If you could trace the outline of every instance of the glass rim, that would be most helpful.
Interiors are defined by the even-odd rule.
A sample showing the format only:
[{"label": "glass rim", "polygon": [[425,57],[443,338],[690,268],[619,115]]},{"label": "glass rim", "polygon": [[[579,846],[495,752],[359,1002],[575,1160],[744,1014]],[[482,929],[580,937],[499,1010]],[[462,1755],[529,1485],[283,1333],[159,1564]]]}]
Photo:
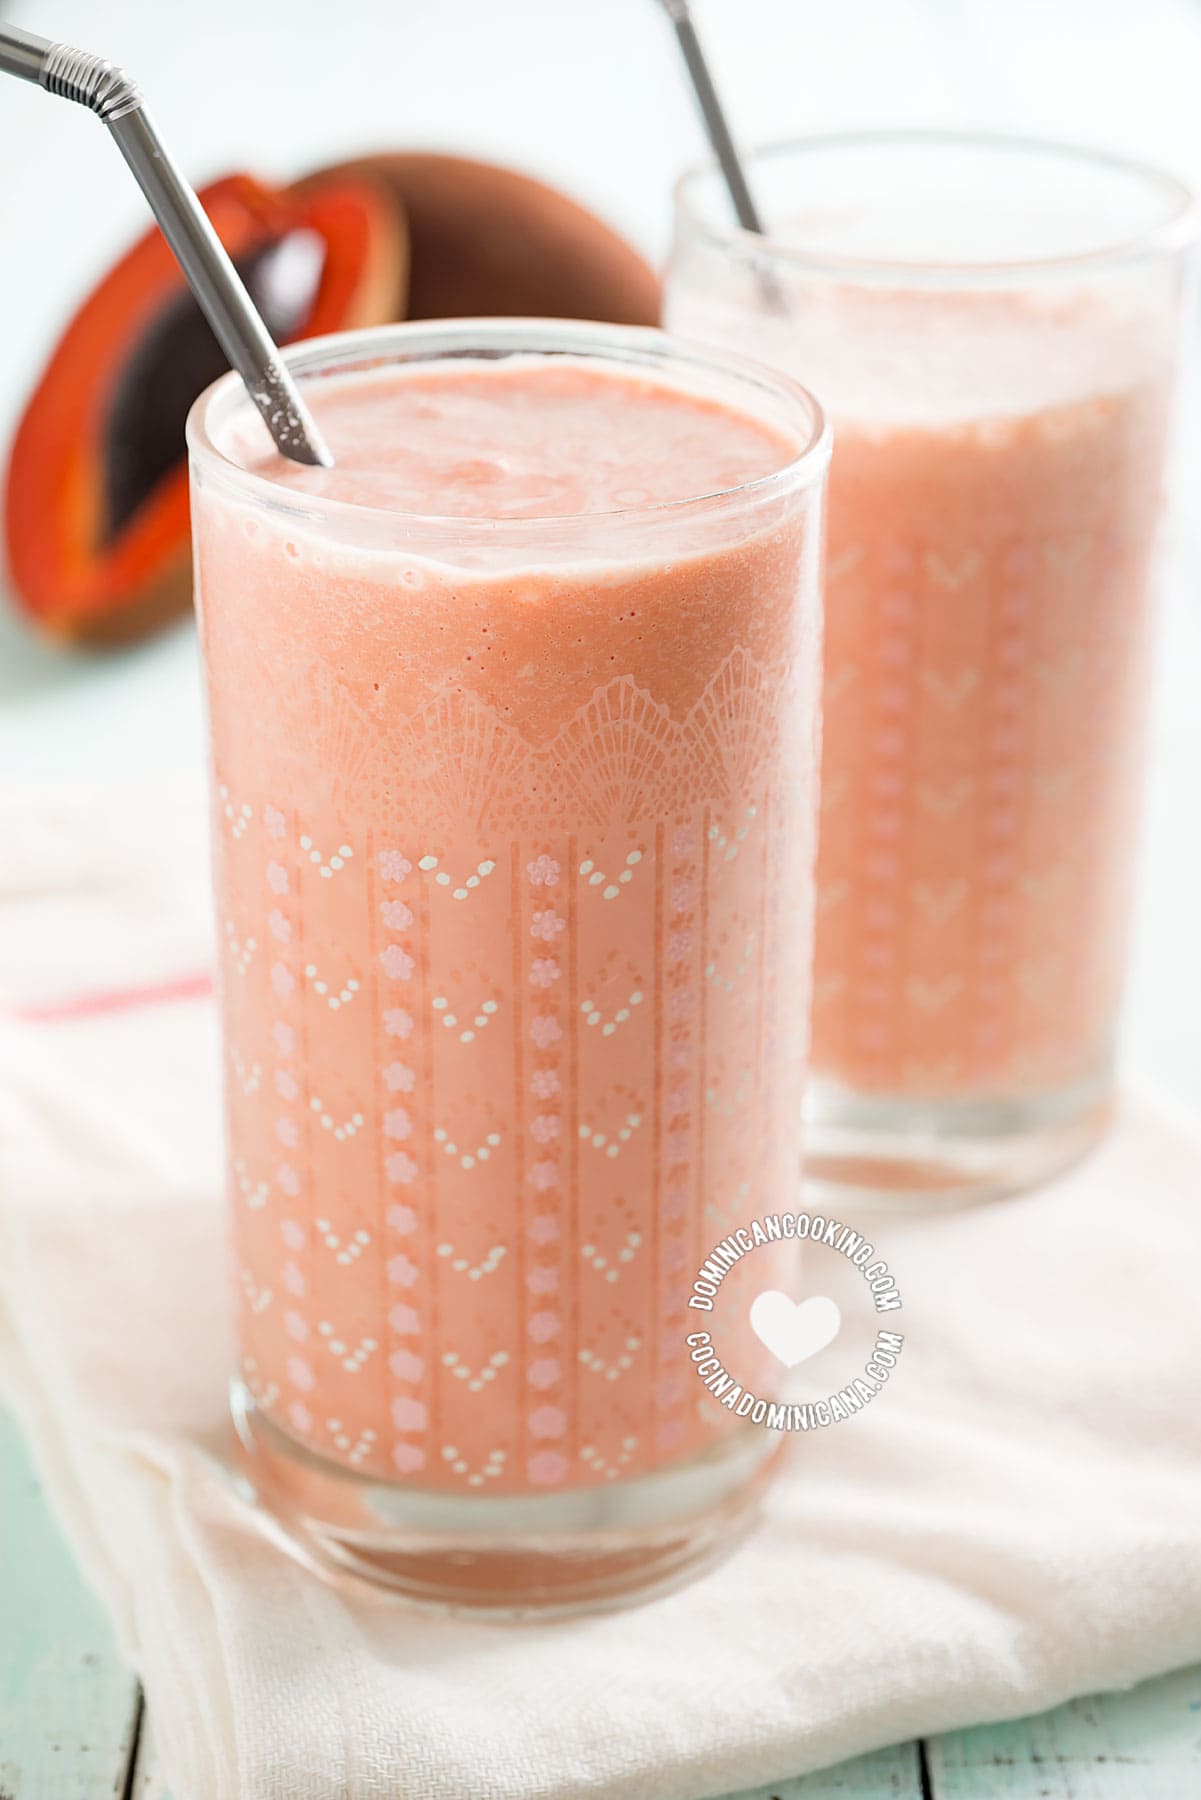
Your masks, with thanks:
[{"label": "glass rim", "polygon": [[1005,278],[1090,271],[1177,253],[1195,241],[1201,228],[1201,207],[1185,181],[1149,162],[1077,143],[1021,133],[935,128],[884,127],[813,133],[765,142],[745,150],[742,161],[749,171],[769,160],[799,157],[812,152],[877,148],[978,149],[1006,156],[1032,156],[1133,178],[1164,199],[1163,215],[1136,234],[1083,251],[996,259],[934,260],[812,252],[748,230],[732,221],[727,227],[706,217],[694,202],[694,192],[704,179],[721,176],[716,159],[708,158],[690,165],[678,176],[673,188],[674,217],[707,243],[760,263],[769,262],[822,274],[860,280],[902,278],[911,283],[977,283],[981,277]]},{"label": "glass rim", "polygon": [[238,375],[231,370],[217,379],[192,403],[185,426],[191,463],[246,498],[307,521],[369,519],[445,536],[492,537],[502,534],[540,539],[600,526],[618,527],[691,517],[755,503],[810,486],[823,475],[831,453],[831,427],[820,404],[807,388],[781,371],[748,358],[649,327],[611,325],[600,322],[528,318],[481,318],[402,322],[333,333],[300,341],[283,349],[283,360],[299,380],[392,366],[449,363],[474,352],[587,357],[649,372],[682,375],[690,367],[783,402],[796,421],[799,448],[778,468],[734,487],[603,511],[514,517],[426,513],[339,499],[283,486],[268,476],[246,468],[222,449],[215,436],[239,407],[253,406]]}]

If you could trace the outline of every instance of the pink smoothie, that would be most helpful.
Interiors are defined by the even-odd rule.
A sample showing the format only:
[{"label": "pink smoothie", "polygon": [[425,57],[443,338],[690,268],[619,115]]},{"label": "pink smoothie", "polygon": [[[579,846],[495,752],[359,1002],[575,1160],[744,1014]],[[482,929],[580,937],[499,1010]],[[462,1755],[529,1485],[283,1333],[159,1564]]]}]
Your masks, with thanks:
[{"label": "pink smoothie", "polygon": [[[813,1072],[861,1093],[887,1096],[1004,1097],[1071,1088],[1106,1074],[1122,977],[1142,745],[1152,575],[1175,333],[1170,314],[1076,292],[930,294],[829,284],[789,293],[788,312],[754,317],[757,352],[811,384],[833,417],[826,611],[822,801],[813,1009]],[[718,343],[744,342],[751,321],[746,306],[680,283],[670,296],[671,327]]]},{"label": "pink smoothie", "polygon": [[1069,1088],[1105,1076],[1121,989],[1140,781],[1150,615],[1150,579],[1164,408],[1156,388],[1133,385],[1007,416],[875,429],[843,425],[832,483],[822,819],[813,1031],[814,1068],[861,1091],[916,1095],[1020,1094]]},{"label": "pink smoothie", "polygon": [[[691,1373],[685,1341],[689,1282],[710,1247],[744,1220],[794,1201],[807,990],[805,945],[815,788],[818,530],[812,494],[776,499],[733,525],[665,507],[617,530],[601,514],[712,493],[777,472],[800,448],[777,429],[703,396],[594,365],[517,360],[328,380],[313,398],[338,463],[334,472],[256,465],[293,508],[308,495],[363,506],[270,514],[212,483],[197,493],[198,574],[210,685],[241,1375],[259,1405],[291,1438],[353,1469],[462,1494],[572,1488],[635,1475],[702,1449],[738,1426]],[[732,1324],[729,1356],[771,1388],[763,1351]],[[251,424],[225,448],[244,463],[259,449]],[[583,512],[593,521],[521,529],[511,523]],[[450,516],[462,525],[415,529],[404,511]],[[766,1251],[752,1279],[772,1285]]]}]

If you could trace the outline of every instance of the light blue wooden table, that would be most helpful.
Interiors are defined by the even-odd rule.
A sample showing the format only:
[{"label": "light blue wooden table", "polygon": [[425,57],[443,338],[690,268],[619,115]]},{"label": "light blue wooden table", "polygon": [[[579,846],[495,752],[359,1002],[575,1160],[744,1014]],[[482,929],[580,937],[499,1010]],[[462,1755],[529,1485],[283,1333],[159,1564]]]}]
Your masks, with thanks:
[{"label": "light blue wooden table", "polygon": [[[105,1614],[80,1577],[60,1530],[47,1509],[20,1434],[9,1416],[0,1412],[0,1800],[169,1800],[154,1749],[153,1720],[144,1706],[137,1678],[122,1664]],[[1095,1800],[1201,1800],[1201,1668],[1175,1673],[1126,1693],[1084,1699],[1017,1723],[988,1726],[882,1750],[821,1773],[755,1790],[737,1800]],[[173,1800],[210,1800],[191,1794]]]}]

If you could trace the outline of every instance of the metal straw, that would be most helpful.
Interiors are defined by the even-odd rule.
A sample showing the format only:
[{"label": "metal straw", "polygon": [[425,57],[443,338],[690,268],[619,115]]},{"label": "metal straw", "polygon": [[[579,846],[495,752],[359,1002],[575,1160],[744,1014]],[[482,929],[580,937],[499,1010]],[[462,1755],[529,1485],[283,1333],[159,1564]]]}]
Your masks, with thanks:
[{"label": "metal straw", "polygon": [[280,453],[296,462],[331,467],[332,457],[251,298],[192,189],[164,147],[136,84],[123,70],[97,56],[55,43],[7,24],[0,24],[0,72],[11,74],[88,107],[104,121],[139,184],[185,276],[226,357],[241,376]]},{"label": "metal straw", "polygon": [[[675,30],[685,64],[695,92],[709,138],[731,198],[739,224],[744,230],[766,236],[764,223],[753,198],[686,0],[661,0]],[[767,267],[760,267],[760,279],[764,295],[777,310],[785,310],[784,296],[772,272]]]},{"label": "metal straw", "polygon": [[740,227],[763,236],[765,229],[751,193],[686,0],[661,0],[675,29],[687,70],[693,84],[708,134],[730,194]]}]

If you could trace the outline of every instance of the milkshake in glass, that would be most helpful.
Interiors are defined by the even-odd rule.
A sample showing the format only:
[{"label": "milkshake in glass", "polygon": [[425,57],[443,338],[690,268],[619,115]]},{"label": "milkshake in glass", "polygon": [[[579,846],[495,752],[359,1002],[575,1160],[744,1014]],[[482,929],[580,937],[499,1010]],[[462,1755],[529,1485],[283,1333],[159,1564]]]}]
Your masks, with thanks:
[{"label": "milkshake in glass", "polygon": [[[289,358],[338,463],[331,472],[282,463],[232,380],[200,400],[191,421],[197,580],[210,701],[239,1365],[234,1402],[252,1476],[268,1503],[320,1554],[429,1599],[505,1607],[587,1605],[670,1578],[730,1536],[780,1441],[713,1400],[689,1364],[687,1293],[700,1262],[743,1221],[797,1202],[816,798],[821,503],[828,444],[817,407],[787,379],[678,348],[659,334],[585,326],[469,323],[330,338]],[[772,1395],[774,1362],[748,1329],[748,1288],[790,1284],[786,1246],[729,1276],[715,1333],[745,1384]]]},{"label": "milkshake in glass", "polygon": [[776,234],[766,243],[730,227],[718,178],[704,171],[682,182],[666,314],[673,329],[717,343],[742,344],[815,386],[834,421],[825,642],[822,802],[808,1169],[836,1184],[925,1201],[987,1196],[1043,1179],[1093,1143],[1108,1112],[1134,856],[1151,637],[1153,565],[1194,209],[1170,178],[1080,152],[1015,141],[882,133],[810,141],[750,158],[755,189]]}]

